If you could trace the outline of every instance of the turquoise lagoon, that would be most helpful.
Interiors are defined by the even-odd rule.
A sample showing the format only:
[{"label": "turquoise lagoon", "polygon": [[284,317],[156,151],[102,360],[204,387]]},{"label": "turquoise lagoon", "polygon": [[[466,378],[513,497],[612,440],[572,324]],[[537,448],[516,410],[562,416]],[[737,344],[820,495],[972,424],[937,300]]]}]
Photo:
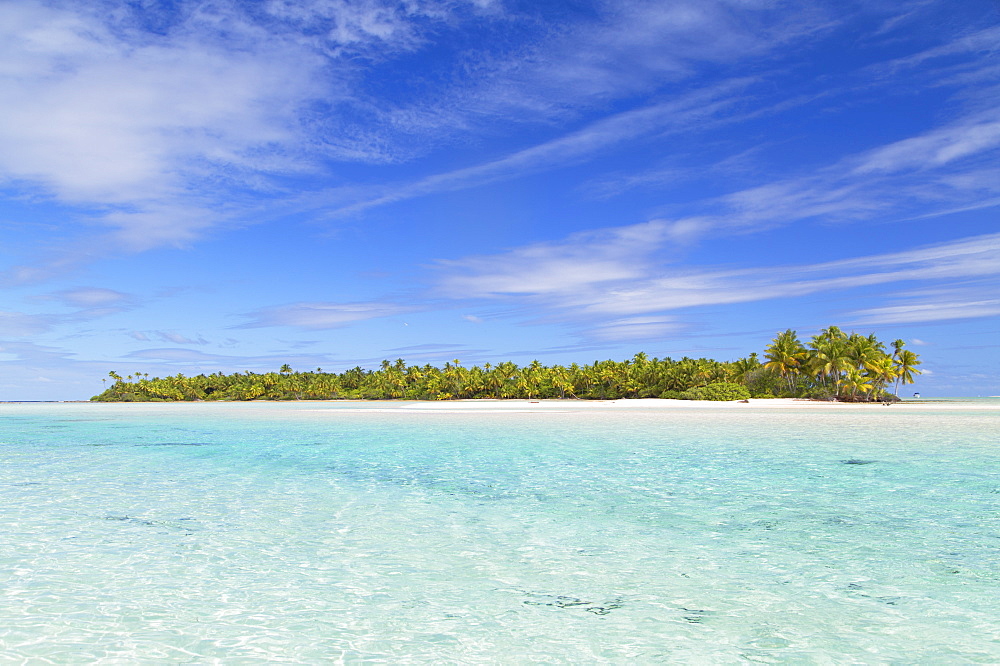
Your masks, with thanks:
[{"label": "turquoise lagoon", "polygon": [[489,402],[448,407],[401,403],[0,405],[0,661],[7,663],[585,663],[999,663],[1000,655],[1000,405],[847,408],[646,408]]}]

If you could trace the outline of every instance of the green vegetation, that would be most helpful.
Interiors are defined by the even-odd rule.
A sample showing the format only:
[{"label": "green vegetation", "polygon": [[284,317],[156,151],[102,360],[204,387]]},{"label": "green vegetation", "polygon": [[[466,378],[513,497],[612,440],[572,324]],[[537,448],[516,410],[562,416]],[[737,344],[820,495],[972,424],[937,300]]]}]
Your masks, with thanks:
[{"label": "green vegetation", "polygon": [[722,382],[715,382],[703,387],[698,387],[689,389],[681,393],[679,398],[683,399],[694,400],[728,401],[749,399],[753,396],[750,391],[745,385],[733,382],[724,381]]},{"label": "green vegetation", "polygon": [[324,371],[296,372],[286,363],[278,372],[199,375],[191,377],[180,375],[149,379],[143,372],[124,377],[112,371],[108,374],[114,382],[93,401],[132,401],[394,399],[425,400],[471,399],[609,399],[658,397],[694,400],[738,400],[753,397],[804,397],[856,401],[893,399],[900,385],[913,382],[921,360],[899,340],[893,342],[891,355],[874,335],[847,334],[832,325],[803,345],[792,329],[779,334],[765,350],[763,363],[755,353],[735,361],[721,362],[705,358],[657,359],[640,352],[627,361],[595,361],[592,365],[544,366],[537,361],[522,367],[511,362],[465,367],[456,360],[442,367],[407,365],[404,360],[384,361],[376,371],[357,367],[338,374]]}]

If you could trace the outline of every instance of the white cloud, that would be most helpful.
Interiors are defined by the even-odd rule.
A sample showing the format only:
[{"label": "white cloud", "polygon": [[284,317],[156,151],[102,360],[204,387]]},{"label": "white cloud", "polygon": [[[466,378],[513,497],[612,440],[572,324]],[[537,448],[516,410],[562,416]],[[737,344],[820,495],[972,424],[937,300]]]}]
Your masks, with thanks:
[{"label": "white cloud", "polygon": [[475,256],[457,260],[442,260],[437,262],[443,276],[438,280],[437,291],[450,298],[478,298],[517,294],[533,296],[575,293],[579,289],[604,283],[639,279],[648,272],[648,255],[677,234],[677,226],[670,222],[656,220],[629,226],[575,233],[562,242],[533,244],[498,255]]},{"label": "white cloud", "polygon": [[70,306],[85,308],[104,307],[128,304],[134,299],[130,295],[111,289],[91,287],[81,287],[57,292],[52,296]]},{"label": "white cloud", "polygon": [[252,320],[238,328],[249,328],[283,326],[312,330],[339,328],[356,322],[410,312],[413,308],[388,303],[368,302],[359,303],[299,303],[263,309],[246,315]]},{"label": "white cloud", "polygon": [[1000,147],[1000,118],[995,111],[982,117],[972,118],[873,150],[861,158],[860,163],[853,171],[858,174],[868,174],[878,172],[889,173],[913,169],[926,169],[945,165],[956,160]]},{"label": "white cloud", "polygon": [[180,362],[192,362],[216,364],[239,360],[237,358],[205,353],[197,350],[177,348],[161,348],[159,349],[148,349],[131,352],[125,356],[132,358]]},{"label": "white cloud", "polygon": [[728,271],[676,272],[603,291],[579,294],[566,305],[584,313],[603,313],[620,314],[653,312],[698,306],[737,303],[802,296],[816,293],[901,282],[939,281],[1000,276],[1000,233],[902,252],[802,266],[789,265],[762,269],[744,269]]},{"label": "white cloud", "polygon": [[[539,109],[535,121],[661,88],[669,79],[686,77],[705,63],[728,63],[763,54],[836,23],[810,4],[791,11],[764,3],[683,0],[669,3],[641,0],[595,3],[592,14],[566,12],[557,28],[531,14],[505,14],[499,2],[274,0],[251,11],[238,4],[179,3],[171,17],[145,6],[141,15],[161,21],[158,31],[140,30],[131,9],[119,3],[49,5],[30,0],[13,0],[0,6],[0,179],[17,188],[35,188],[66,203],[89,208],[90,219],[114,230],[106,240],[127,251],[191,243],[215,225],[235,223],[248,209],[233,202],[233,185],[261,193],[277,191],[267,175],[312,171],[324,156],[350,160],[397,160],[408,115],[431,117],[435,136],[462,134],[456,129],[510,114],[511,107]],[[748,82],[731,80],[716,87],[616,115],[559,138],[481,164],[383,188],[334,210],[343,214],[431,193],[460,189],[571,163],[640,136],[683,129],[724,112]],[[452,97],[414,96],[418,106],[401,106],[364,94],[365,67],[430,43],[435,30],[452,29],[471,17],[517,27],[520,47],[455,76]],[[886,147],[857,169],[881,171],[928,156],[940,166],[995,144],[998,128],[987,119],[980,123]],[[856,197],[848,204],[851,187],[814,192],[808,208],[821,215],[826,209],[868,211],[879,208],[877,196]],[[752,208],[788,193],[779,186],[737,194],[730,204]],[[350,197],[350,186],[343,185],[303,202]],[[985,35],[961,47],[967,50],[990,42]],[[24,269],[20,280],[45,274]],[[352,112],[379,123],[350,120]]]},{"label": "white cloud", "polygon": [[599,340],[616,341],[657,339],[678,331],[681,327],[676,321],[668,317],[633,317],[609,321],[596,326],[588,331],[589,336]]},{"label": "white cloud", "polygon": [[[0,167],[8,177],[41,183],[69,202],[131,203],[169,194],[185,184],[185,167],[197,162],[267,168],[267,157],[253,154],[255,150],[291,139],[294,122],[287,104],[304,98],[309,88],[309,74],[320,65],[316,58],[277,43],[250,52],[225,49],[193,35],[157,38],[149,34],[120,36],[93,17],[43,8],[27,3],[5,4],[0,37],[3,77],[0,82],[4,103],[0,108]],[[30,69],[11,65],[23,61],[31,62]]]},{"label": "white cloud", "polygon": [[93,287],[79,287],[59,291],[36,297],[32,300],[47,301],[57,301],[68,307],[79,308],[73,312],[56,315],[40,315],[53,324],[57,323],[86,321],[119,313],[135,308],[138,300],[132,295],[110,289]]},{"label": "white cloud", "polygon": [[164,35],[146,32],[81,5],[58,8],[27,0],[0,4],[0,181],[16,187],[33,187],[63,203],[89,207],[95,220],[120,231],[115,239],[131,251],[188,240],[219,220],[215,196],[203,181],[210,177],[216,189],[222,182],[245,182],[257,178],[257,174],[302,169],[301,155],[291,158],[299,141],[297,108],[316,94],[336,97],[318,75],[324,63],[318,56],[284,39],[241,39],[239,21],[231,27],[236,43],[215,39],[215,27],[192,17]]},{"label": "white cloud", "polygon": [[[646,331],[671,330],[672,320],[652,316],[686,308],[787,298],[894,283],[932,281],[944,285],[950,280],[986,279],[995,284],[1000,274],[1000,233],[982,236],[905,251],[809,265],[792,265],[723,270],[679,269],[656,262],[656,255],[671,239],[669,224],[658,222],[574,235],[562,243],[536,244],[497,255],[441,262],[440,292],[452,298],[507,298],[527,308],[556,309],[563,317],[591,327],[591,334],[604,339],[643,336]],[[940,308],[913,304],[856,313],[865,321],[920,321],[994,315],[992,299],[960,301],[949,307],[943,298]]]},{"label": "white cloud", "polygon": [[996,316],[1000,315],[1000,299],[984,299],[975,301],[953,301],[913,303],[860,310],[854,313],[857,324],[897,324],[942,321]]},{"label": "white cloud", "polygon": [[59,319],[49,315],[35,315],[9,311],[0,311],[0,335],[16,337],[29,337],[43,333],[51,329]]}]

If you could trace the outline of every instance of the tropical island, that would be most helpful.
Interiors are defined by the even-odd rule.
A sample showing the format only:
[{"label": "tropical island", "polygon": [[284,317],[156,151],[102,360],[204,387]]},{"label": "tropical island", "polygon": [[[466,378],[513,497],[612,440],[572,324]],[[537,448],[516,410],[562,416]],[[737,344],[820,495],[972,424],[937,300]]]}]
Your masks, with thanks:
[{"label": "tropical island", "polygon": [[112,402],[349,400],[562,399],[604,400],[638,398],[698,400],[741,400],[753,398],[801,398],[855,402],[898,401],[898,386],[913,383],[922,361],[898,339],[889,348],[875,336],[845,332],[831,325],[804,344],[791,328],[775,336],[760,358],[756,352],[735,361],[719,361],[703,358],[651,358],[641,352],[624,361],[605,360],[586,365],[575,364],[546,366],[537,361],[521,367],[512,362],[465,367],[457,359],[441,367],[409,365],[402,359],[384,362],[375,370],[358,367],[339,373],[316,371],[298,372],[285,363],[278,372],[183,375],[150,378],[140,371],[124,377],[112,370],[109,375],[113,382],[91,401]]}]

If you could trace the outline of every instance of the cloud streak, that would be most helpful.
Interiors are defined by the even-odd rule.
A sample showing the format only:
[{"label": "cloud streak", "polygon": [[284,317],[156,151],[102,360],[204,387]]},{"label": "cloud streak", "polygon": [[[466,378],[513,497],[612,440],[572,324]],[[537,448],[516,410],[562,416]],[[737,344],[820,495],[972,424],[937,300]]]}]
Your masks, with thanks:
[{"label": "cloud streak", "polygon": [[328,214],[332,216],[355,214],[376,207],[427,195],[481,186],[495,181],[526,176],[539,171],[568,165],[616,145],[653,133],[661,134],[687,128],[700,121],[708,120],[736,101],[735,93],[749,85],[750,80],[734,80],[669,101],[620,113],[593,123],[583,129],[482,164],[432,175],[415,182],[385,187],[382,194],[333,209]]},{"label": "cloud streak", "polygon": [[[657,264],[655,255],[669,241],[671,226],[661,222],[577,235],[562,243],[547,243],[516,249],[505,254],[442,263],[438,287],[449,298],[491,298],[517,302],[527,311],[558,311],[564,319],[589,327],[593,336],[602,339],[625,339],[662,334],[677,327],[675,321],[662,315],[684,309],[798,297],[897,283],[946,282],[977,279],[1000,283],[1000,234],[985,235],[905,251],[824,263],[721,270],[702,270]],[[856,313],[863,320],[922,321],[994,314],[990,299],[936,309],[925,305],[896,306]]]},{"label": "cloud streak", "polygon": [[414,308],[388,303],[373,302],[341,303],[314,302],[310,303],[298,303],[262,309],[246,315],[250,321],[236,328],[290,327],[308,330],[323,330],[337,328],[367,320],[392,316],[412,311]]}]

